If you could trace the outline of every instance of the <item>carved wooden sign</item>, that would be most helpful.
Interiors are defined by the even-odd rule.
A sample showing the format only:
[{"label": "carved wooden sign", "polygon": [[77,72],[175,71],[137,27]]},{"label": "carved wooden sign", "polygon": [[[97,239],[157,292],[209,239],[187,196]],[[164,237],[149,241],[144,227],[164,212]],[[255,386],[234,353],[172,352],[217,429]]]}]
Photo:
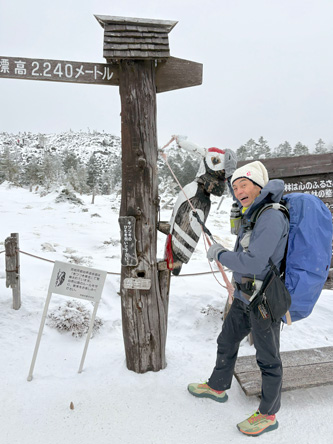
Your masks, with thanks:
[{"label": "carved wooden sign", "polygon": [[136,221],[134,216],[120,216],[119,219],[119,223],[121,230],[121,247],[122,251],[121,260],[121,264],[124,266],[137,266],[138,262],[136,250],[135,225]]},{"label": "carved wooden sign", "polygon": [[[50,81],[61,82],[108,85],[115,86],[119,86],[119,65],[115,64],[92,63],[75,61],[53,60],[12,57],[0,56],[0,78]],[[202,84],[202,78],[203,64],[195,62],[173,57],[167,59],[159,63],[156,69],[156,93],[163,92],[195,86]]]},{"label": "carved wooden sign", "polygon": [[295,192],[306,193],[314,195],[320,198],[333,214],[333,179],[332,175],[326,174],[313,175],[302,177],[284,178],[285,186],[285,190],[286,194]]},{"label": "carved wooden sign", "polygon": [[107,64],[80,62],[57,60],[49,60],[14,57],[6,57],[0,56],[0,78],[24,79],[63,82],[100,84],[109,85],[119,85],[118,69],[112,65]]}]

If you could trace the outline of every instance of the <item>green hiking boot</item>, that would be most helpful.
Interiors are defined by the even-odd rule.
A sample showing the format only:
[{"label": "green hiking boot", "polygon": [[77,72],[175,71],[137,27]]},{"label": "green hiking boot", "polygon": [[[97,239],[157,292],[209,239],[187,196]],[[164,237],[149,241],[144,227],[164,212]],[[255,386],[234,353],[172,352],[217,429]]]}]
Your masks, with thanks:
[{"label": "green hiking boot", "polygon": [[279,424],[274,415],[261,414],[258,410],[252,415],[247,419],[237,425],[237,428],[243,433],[250,436],[258,436],[263,433],[271,431],[277,429]]},{"label": "green hiking boot", "polygon": [[206,397],[222,403],[227,401],[228,397],[225,391],[217,391],[209,387],[207,383],[199,384],[201,383],[192,383],[188,385],[188,390],[193,396],[200,397]]}]

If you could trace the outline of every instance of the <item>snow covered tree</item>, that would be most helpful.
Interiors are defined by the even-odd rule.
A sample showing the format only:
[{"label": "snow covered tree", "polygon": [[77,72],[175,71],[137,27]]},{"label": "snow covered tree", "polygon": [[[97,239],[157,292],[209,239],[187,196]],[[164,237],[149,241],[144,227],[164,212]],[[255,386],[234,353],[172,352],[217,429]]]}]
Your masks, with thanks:
[{"label": "snow covered tree", "polygon": [[56,156],[48,152],[43,155],[41,166],[42,178],[41,183],[48,189],[50,189],[51,185],[57,183],[61,182],[62,172],[62,167],[60,159]]},{"label": "snow covered tree", "polygon": [[100,181],[100,186],[101,194],[105,195],[109,195],[111,194],[112,186],[112,178],[109,171],[103,171]]},{"label": "snow covered tree", "polygon": [[300,142],[298,142],[295,146],[293,152],[293,156],[297,156],[308,155],[309,153],[308,147],[303,144]]},{"label": "snow covered tree", "polygon": [[237,149],[236,153],[238,161],[245,160],[246,160],[247,156],[247,151],[245,145],[242,145]]},{"label": "snow covered tree", "polygon": [[111,179],[111,186],[113,190],[117,187],[121,188],[122,178],[122,171],[121,158],[120,156],[116,158],[112,157],[112,164],[110,160],[109,166]]},{"label": "snow covered tree", "polygon": [[77,169],[79,162],[79,160],[76,154],[70,151],[66,148],[63,152],[62,156],[63,160],[62,160],[64,172],[67,173],[72,167],[75,171]]},{"label": "snow covered tree", "polygon": [[42,183],[43,172],[38,158],[34,155],[33,155],[26,159],[26,163],[23,169],[22,183],[31,187],[35,185],[38,185]]},{"label": "snow covered tree", "polygon": [[274,157],[290,157],[292,154],[292,150],[291,146],[289,142],[285,141],[285,142],[274,149],[273,153]]},{"label": "snow covered tree", "polygon": [[66,178],[66,179],[71,188],[75,191],[79,192],[80,186],[77,172],[75,168],[73,167],[69,167],[71,168],[67,171]]},{"label": "snow covered tree", "polygon": [[[109,194],[113,190],[121,188],[121,179],[122,173],[121,160],[120,156],[116,156],[112,154],[108,156],[107,162],[104,164],[102,176],[100,183],[102,194]],[[110,191],[109,193],[108,188]]]},{"label": "snow covered tree", "polygon": [[267,141],[262,136],[258,139],[257,146],[257,150],[258,158],[269,158],[271,157],[271,153],[270,148]]},{"label": "snow covered tree", "polygon": [[323,154],[327,152],[327,148],[325,147],[325,143],[321,138],[316,142],[315,147],[314,155],[315,154]]},{"label": "snow covered tree", "polygon": [[195,162],[192,157],[192,156],[188,155],[185,159],[183,165],[181,177],[182,183],[187,184],[193,181],[196,176],[199,166],[199,159],[195,159]]},{"label": "snow covered tree", "polygon": [[2,181],[6,180],[12,183],[19,183],[20,169],[19,162],[17,161],[15,153],[12,151],[8,145],[6,145],[3,151],[0,155],[0,180]]},{"label": "snow covered tree", "polygon": [[88,193],[89,193],[90,189],[87,183],[88,177],[87,169],[83,164],[79,164],[76,171],[77,190],[75,190],[81,194]]},{"label": "snow covered tree", "polygon": [[254,139],[250,139],[245,145],[246,152],[246,156],[245,160],[248,159],[253,159],[258,158],[257,144]]},{"label": "snow covered tree", "polygon": [[96,187],[98,187],[99,183],[102,173],[100,165],[97,158],[94,153],[92,154],[87,164],[87,183],[91,190],[96,190]]},{"label": "snow covered tree", "polygon": [[240,146],[237,150],[236,153],[238,161],[243,160],[249,160],[254,159],[259,157],[259,144],[256,143],[254,139],[249,139],[245,144]]}]

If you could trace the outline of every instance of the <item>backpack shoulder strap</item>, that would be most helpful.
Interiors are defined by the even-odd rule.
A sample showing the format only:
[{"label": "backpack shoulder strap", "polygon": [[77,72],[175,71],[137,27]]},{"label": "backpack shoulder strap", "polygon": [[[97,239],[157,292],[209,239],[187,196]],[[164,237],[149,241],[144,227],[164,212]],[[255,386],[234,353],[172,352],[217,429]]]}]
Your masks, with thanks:
[{"label": "backpack shoulder strap", "polygon": [[[288,220],[289,222],[290,218],[289,211],[286,206],[286,201],[282,200],[278,203],[271,203],[265,204],[254,212],[251,218],[252,227],[253,227],[258,219],[266,210],[270,209],[274,209],[282,212]],[[280,267],[280,277],[284,280],[285,276],[286,264],[286,259],[288,247],[288,240],[287,243],[282,261]],[[269,262],[270,260],[270,262],[271,267],[273,263],[270,257]]]},{"label": "backpack shoulder strap", "polygon": [[266,210],[271,209],[278,210],[282,212],[287,218],[289,221],[290,217],[289,214],[289,210],[287,209],[285,201],[282,200],[278,203],[271,203],[265,204],[257,209],[253,214],[251,217],[251,221],[254,225],[258,219]]},{"label": "backpack shoulder strap", "polygon": [[242,218],[242,225],[247,231],[249,230],[253,230],[254,226],[258,219],[265,211],[269,209],[273,209],[281,211],[288,219],[289,221],[289,212],[286,206],[286,201],[282,200],[278,203],[268,203],[258,207],[252,214],[250,218]]}]

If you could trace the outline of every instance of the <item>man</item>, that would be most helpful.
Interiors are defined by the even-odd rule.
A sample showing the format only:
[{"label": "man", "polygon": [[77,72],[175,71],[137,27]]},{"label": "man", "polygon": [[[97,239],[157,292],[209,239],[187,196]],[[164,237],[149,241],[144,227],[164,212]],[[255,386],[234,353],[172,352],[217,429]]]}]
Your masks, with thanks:
[{"label": "man", "polygon": [[246,288],[258,289],[270,268],[269,259],[279,268],[285,252],[289,228],[288,218],[280,211],[271,208],[262,213],[253,227],[249,223],[252,214],[266,203],[280,202],[284,189],[284,182],[280,180],[269,180],[267,170],[261,162],[255,161],[235,170],[231,182],[235,197],[241,205],[242,223],[233,252],[229,251],[220,244],[212,244],[207,253],[208,260],[216,260],[233,271],[235,286],[234,300],[223,324],[222,330],[217,340],[218,345],[216,365],[206,384],[189,384],[188,389],[191,394],[198,397],[207,397],[219,402],[225,402],[228,398],[225,390],[230,388],[240,343],[251,331],[256,351],[256,358],[262,374],[262,390],[259,408],[252,416],[237,425],[238,429],[246,435],[255,436],[275,429],[279,426],[275,416],[280,407],[282,380],[282,366],[279,349],[281,319],[276,322],[261,322],[254,312],[249,310],[249,294],[244,292]]}]

